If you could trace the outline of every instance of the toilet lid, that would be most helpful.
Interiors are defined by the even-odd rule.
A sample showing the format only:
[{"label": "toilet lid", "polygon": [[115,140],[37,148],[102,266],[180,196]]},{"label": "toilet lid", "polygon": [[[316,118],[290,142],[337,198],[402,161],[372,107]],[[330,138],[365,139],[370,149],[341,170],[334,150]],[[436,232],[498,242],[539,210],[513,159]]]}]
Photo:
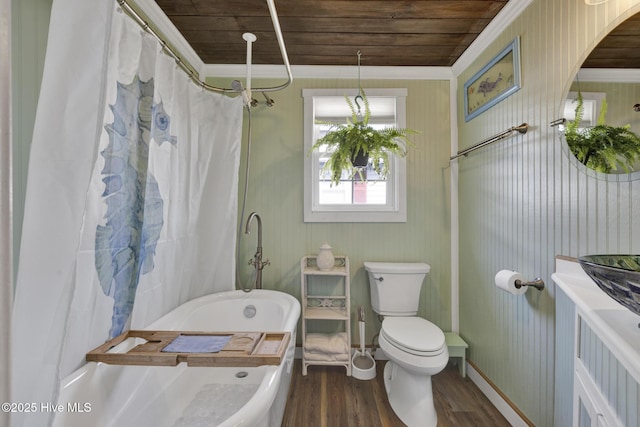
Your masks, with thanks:
[{"label": "toilet lid", "polygon": [[445,336],[441,329],[434,324],[423,318],[417,317],[388,317],[383,320],[381,332],[391,343],[400,348],[406,349],[412,353],[425,353],[426,356],[430,353],[440,353],[445,343]]}]

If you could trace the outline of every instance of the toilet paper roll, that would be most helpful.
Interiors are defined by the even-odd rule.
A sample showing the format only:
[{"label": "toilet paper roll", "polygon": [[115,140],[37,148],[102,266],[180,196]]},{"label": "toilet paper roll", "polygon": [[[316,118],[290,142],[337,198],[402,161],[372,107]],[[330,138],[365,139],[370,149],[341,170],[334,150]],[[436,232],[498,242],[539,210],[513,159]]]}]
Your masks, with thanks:
[{"label": "toilet paper roll", "polygon": [[496,274],[495,278],[495,282],[496,286],[500,289],[511,293],[515,295],[520,295],[524,294],[527,290],[526,286],[521,287],[518,289],[515,285],[516,280],[524,281],[523,276],[519,273],[514,271],[508,270],[501,270]]}]

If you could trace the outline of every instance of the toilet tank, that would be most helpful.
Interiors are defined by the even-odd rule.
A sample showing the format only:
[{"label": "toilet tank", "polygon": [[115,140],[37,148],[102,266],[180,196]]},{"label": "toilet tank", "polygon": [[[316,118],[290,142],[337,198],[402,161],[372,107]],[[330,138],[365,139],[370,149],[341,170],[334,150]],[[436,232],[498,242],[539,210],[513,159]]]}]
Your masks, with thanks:
[{"label": "toilet tank", "polygon": [[424,279],[430,270],[430,266],[425,263],[402,263],[380,262],[363,262],[368,275],[371,292],[372,308],[377,314],[391,316],[413,316],[417,314],[421,289]]}]

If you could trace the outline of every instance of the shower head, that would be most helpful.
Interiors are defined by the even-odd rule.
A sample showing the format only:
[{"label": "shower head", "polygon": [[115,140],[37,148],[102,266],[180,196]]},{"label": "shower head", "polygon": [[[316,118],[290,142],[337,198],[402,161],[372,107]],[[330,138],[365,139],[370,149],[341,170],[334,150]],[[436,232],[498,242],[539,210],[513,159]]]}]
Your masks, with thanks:
[{"label": "shower head", "polygon": [[242,83],[238,80],[233,80],[231,84],[232,89],[237,92],[241,92],[244,90],[243,87]]},{"label": "shower head", "polygon": [[247,92],[243,87],[242,83],[238,80],[233,80],[231,84],[232,89],[236,92],[238,92],[242,95],[245,106],[249,107],[250,106],[254,106],[250,98],[250,96]]}]

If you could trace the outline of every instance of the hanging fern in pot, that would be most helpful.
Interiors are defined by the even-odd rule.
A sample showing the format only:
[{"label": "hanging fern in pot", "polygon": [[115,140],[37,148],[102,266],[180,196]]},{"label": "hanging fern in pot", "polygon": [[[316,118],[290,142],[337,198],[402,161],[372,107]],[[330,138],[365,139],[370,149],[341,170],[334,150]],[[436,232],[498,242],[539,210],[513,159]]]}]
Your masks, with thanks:
[{"label": "hanging fern in pot", "polygon": [[[329,125],[330,127],[327,133],[316,141],[312,148],[312,151],[324,146],[330,156],[322,169],[322,173],[329,172],[331,179],[331,185],[339,185],[343,172],[346,172],[351,180],[357,173],[361,181],[366,180],[362,172],[370,163],[375,171],[382,179],[386,179],[389,171],[389,153],[404,157],[407,153],[407,147],[414,145],[408,140],[407,135],[418,133],[413,130],[404,128],[388,127],[377,129],[368,124],[371,114],[368,99],[361,89],[362,96],[356,96],[353,102],[347,95],[345,99],[351,111],[351,118],[346,120],[346,124],[336,124],[331,122],[317,121],[316,123]],[[361,114],[358,99],[362,100],[364,104],[364,115]],[[358,105],[358,110],[354,106],[354,102]]]},{"label": "hanging fern in pot", "polygon": [[640,160],[640,137],[630,129],[630,125],[616,127],[605,124],[607,105],[604,99],[596,126],[585,128],[578,128],[583,117],[584,111],[582,94],[578,92],[575,120],[566,123],[565,138],[569,148],[578,160],[589,168],[602,173],[611,173],[620,167],[627,173],[633,171],[633,165]]}]

